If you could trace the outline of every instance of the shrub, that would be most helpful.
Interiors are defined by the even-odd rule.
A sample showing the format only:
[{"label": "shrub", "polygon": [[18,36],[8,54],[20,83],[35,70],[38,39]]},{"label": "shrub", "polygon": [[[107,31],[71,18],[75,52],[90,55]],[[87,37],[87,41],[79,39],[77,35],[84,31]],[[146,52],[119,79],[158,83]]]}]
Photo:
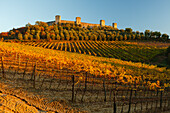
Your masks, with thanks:
[{"label": "shrub", "polygon": [[18,35],[18,39],[21,40],[23,40],[22,34],[20,32]]},{"label": "shrub", "polygon": [[55,40],[55,36],[56,37],[54,33],[52,35],[51,33],[51,37],[54,41]]},{"label": "shrub", "polygon": [[24,36],[25,41],[26,40],[28,40],[28,35],[26,33]]},{"label": "shrub", "polygon": [[36,35],[36,39],[39,40],[40,40],[40,37],[38,32]]},{"label": "shrub", "polygon": [[170,66],[170,52],[168,55],[168,63]]},{"label": "shrub", "polygon": [[170,55],[170,45],[167,49],[166,53],[167,57],[169,53]]},{"label": "shrub", "polygon": [[125,31],[130,34],[131,34],[133,30],[130,28],[125,28]]},{"label": "shrub", "polygon": [[59,40],[61,39],[59,33],[56,37],[58,41]]},{"label": "shrub", "polygon": [[29,35],[30,42],[31,41],[33,41],[33,35]]}]

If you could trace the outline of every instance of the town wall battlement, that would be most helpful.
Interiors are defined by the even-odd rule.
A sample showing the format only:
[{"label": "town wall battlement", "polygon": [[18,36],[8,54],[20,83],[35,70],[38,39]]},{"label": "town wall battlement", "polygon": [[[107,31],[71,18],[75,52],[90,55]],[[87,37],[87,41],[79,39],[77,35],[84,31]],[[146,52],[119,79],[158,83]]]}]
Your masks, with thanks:
[{"label": "town wall battlement", "polygon": [[[100,20],[100,24],[95,24],[83,22],[81,22],[81,17],[76,17],[76,20],[75,21],[61,20],[61,16],[60,15],[56,15],[55,17],[55,21],[48,22],[47,21],[48,25],[52,25],[54,22],[55,24],[62,23],[68,23],[80,25],[83,27],[88,27],[88,26],[92,27],[97,26],[97,27],[102,26],[100,27],[106,26],[107,28],[107,25],[105,25],[105,20]],[[115,28],[117,28],[117,23],[112,23],[112,27]],[[109,25],[108,27],[110,27]]]}]

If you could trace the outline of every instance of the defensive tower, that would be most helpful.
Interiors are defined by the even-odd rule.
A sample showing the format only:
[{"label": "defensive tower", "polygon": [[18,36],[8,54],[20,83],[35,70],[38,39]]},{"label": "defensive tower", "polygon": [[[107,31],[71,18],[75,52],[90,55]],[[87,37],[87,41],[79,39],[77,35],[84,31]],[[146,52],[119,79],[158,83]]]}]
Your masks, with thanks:
[{"label": "defensive tower", "polygon": [[112,23],[113,28],[117,28],[117,23]]},{"label": "defensive tower", "polygon": [[105,20],[100,20],[100,26],[102,26],[100,27],[105,26]]},{"label": "defensive tower", "polygon": [[[89,26],[92,28],[93,27],[97,27],[101,26],[101,27],[105,26],[106,27],[111,27],[107,25],[105,25],[105,20],[100,20],[100,23],[98,24],[89,23],[85,22],[81,22],[81,17],[76,17],[76,20],[74,21],[65,20],[61,20],[61,16],[60,15],[56,15],[55,17],[55,21],[50,21],[46,23],[50,26],[54,24],[55,23],[56,24],[60,23],[63,24],[68,23],[72,24],[81,25],[81,27],[85,28]],[[116,28],[117,30],[117,23],[112,23],[113,28]]]},{"label": "defensive tower", "polygon": [[81,24],[81,17],[76,17],[76,24],[79,24],[77,25]]},{"label": "defensive tower", "polygon": [[55,18],[55,22],[56,24],[61,23],[61,16],[60,15],[56,15]]}]

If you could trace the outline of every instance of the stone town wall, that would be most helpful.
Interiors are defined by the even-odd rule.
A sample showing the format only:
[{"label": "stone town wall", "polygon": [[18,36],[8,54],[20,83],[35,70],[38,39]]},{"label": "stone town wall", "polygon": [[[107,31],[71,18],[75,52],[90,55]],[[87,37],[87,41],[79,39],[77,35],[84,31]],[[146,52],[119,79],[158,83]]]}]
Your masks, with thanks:
[{"label": "stone town wall", "polygon": [[97,27],[101,25],[99,24],[95,24],[89,23],[81,22],[82,27],[93,26],[97,26]]},{"label": "stone town wall", "polygon": [[70,23],[75,24],[75,21],[62,20],[61,19],[61,23]]},{"label": "stone town wall", "polygon": [[[81,22],[82,27],[93,26],[97,26],[97,27],[101,25],[99,24],[95,24],[89,23]],[[62,20],[61,19],[61,23],[68,23],[75,24],[75,21]]]},{"label": "stone town wall", "polygon": [[[100,20],[100,24],[95,24],[83,22],[81,22],[81,17],[76,17],[76,21],[62,20],[61,21],[61,16],[60,15],[56,15],[55,17],[55,21],[48,22],[47,21],[48,25],[53,25],[51,24],[56,23],[57,25],[58,22],[63,23],[77,24],[79,24],[83,27],[88,27],[88,26],[92,27],[95,26],[97,27],[102,26],[109,27],[111,26],[106,26],[105,24],[105,20]],[[112,24],[113,28],[117,28],[117,23],[114,23]]]}]

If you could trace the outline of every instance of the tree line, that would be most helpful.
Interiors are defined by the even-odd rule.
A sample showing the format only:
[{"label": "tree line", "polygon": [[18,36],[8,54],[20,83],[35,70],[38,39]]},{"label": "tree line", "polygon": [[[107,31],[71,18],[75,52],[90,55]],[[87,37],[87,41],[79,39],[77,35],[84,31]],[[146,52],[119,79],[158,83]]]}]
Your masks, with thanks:
[{"label": "tree line", "polygon": [[73,24],[67,23],[62,23],[54,24],[50,26],[45,22],[36,21],[35,25],[28,24],[24,27],[17,29],[10,30],[9,32],[5,33],[1,33],[0,36],[1,38],[10,39],[15,39],[28,41],[39,40],[49,40],[47,41],[54,40],[63,41],[65,40],[70,41],[77,40],[75,41],[82,40],[89,41],[87,40],[96,41],[113,41],[132,40],[150,40],[167,41],[169,38],[170,37],[166,34],[161,34],[161,33],[157,31],[153,32],[149,30],[145,30],[145,32],[134,31],[130,28],[120,29],[116,29],[110,26],[98,27],[96,26],[92,27],[88,26],[87,28],[84,28],[80,25]]}]

